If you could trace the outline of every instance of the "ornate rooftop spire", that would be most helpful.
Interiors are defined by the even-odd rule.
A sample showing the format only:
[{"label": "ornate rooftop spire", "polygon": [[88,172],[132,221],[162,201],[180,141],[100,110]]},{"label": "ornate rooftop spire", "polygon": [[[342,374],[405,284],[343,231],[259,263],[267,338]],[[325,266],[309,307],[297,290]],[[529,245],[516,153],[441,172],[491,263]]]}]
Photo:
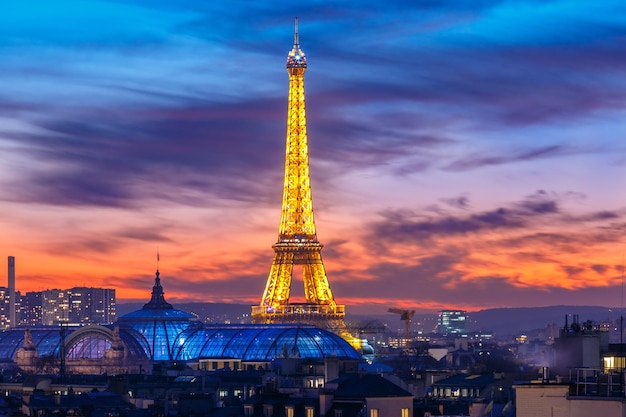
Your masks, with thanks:
[{"label": "ornate rooftop spire", "polygon": [[141,308],[145,310],[150,309],[173,309],[173,306],[165,301],[163,289],[160,282],[160,273],[157,268],[155,280],[155,284],[153,287],[151,300],[146,304]]}]

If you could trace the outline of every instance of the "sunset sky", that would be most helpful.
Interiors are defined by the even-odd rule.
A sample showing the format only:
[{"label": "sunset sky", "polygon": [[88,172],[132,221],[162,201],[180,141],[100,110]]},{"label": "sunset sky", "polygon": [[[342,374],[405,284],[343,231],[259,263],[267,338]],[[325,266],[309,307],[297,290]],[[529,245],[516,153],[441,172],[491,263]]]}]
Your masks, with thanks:
[{"label": "sunset sky", "polygon": [[[288,87],[285,59],[293,43],[293,17],[300,17],[300,43],[309,60],[305,81],[313,195],[318,238],[325,246],[322,254],[335,299],[351,313],[383,313],[391,306],[433,311],[444,308],[479,309],[508,306],[582,305],[623,306],[623,269],[626,246],[626,4],[623,0],[491,1],[287,1],[263,2],[174,0],[32,0],[4,4],[0,24],[0,256],[16,256],[18,291],[84,286],[116,287],[118,302],[148,300],[157,265],[168,302],[187,301],[259,303],[272,259],[280,217]],[[302,296],[302,283],[295,281],[292,300]],[[6,266],[0,269],[1,285],[6,285]]]}]

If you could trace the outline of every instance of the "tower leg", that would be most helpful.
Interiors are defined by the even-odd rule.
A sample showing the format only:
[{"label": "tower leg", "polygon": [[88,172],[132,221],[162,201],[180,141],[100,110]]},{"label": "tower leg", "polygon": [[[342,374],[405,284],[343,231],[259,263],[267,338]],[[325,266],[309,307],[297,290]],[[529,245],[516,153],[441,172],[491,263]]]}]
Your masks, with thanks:
[{"label": "tower leg", "polygon": [[274,257],[262,299],[261,306],[269,307],[277,305],[283,305],[287,304],[289,299],[293,268],[293,253],[282,251],[276,251]]}]

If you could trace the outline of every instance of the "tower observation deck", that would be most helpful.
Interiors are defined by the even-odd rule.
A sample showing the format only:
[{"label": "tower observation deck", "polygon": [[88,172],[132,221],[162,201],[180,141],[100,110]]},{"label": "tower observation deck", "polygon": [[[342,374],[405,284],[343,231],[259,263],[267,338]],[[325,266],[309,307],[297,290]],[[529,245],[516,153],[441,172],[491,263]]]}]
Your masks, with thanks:
[{"label": "tower observation deck", "polygon": [[[335,303],[322,260],[321,253],[323,246],[317,238],[312,205],[306,120],[304,85],[304,74],[307,68],[306,56],[299,46],[298,29],[298,22],[296,18],[293,48],[288,54],[286,67],[289,77],[285,170],[281,217],[278,240],[273,246],[274,256],[267,282],[260,304],[252,307],[252,320],[257,323],[305,323],[333,329],[345,329],[344,319],[345,307]],[[305,303],[289,303],[292,280],[295,264],[302,267]]]}]

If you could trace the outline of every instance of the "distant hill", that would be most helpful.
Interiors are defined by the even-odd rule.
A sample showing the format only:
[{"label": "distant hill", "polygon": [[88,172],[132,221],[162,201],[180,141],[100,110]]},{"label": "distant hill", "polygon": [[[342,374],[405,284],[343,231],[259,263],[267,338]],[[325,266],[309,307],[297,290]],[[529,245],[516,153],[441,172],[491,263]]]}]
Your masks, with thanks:
[{"label": "distant hill", "polygon": [[[574,320],[574,315],[578,315],[579,322],[590,320],[598,322],[618,320],[622,311],[618,308],[611,308],[596,306],[551,306],[547,307],[505,308],[487,309],[469,313],[468,331],[489,331],[499,335],[515,335],[520,333],[543,328],[553,323],[560,327],[564,326],[566,314],[570,325]],[[210,303],[195,303],[174,303],[175,308],[197,315],[201,321],[213,323],[229,323],[249,322],[249,315],[252,307],[248,304]],[[397,314],[389,314],[367,316],[363,315],[347,315],[346,320],[351,322],[377,325],[386,324],[391,331],[395,331],[403,326]],[[431,323],[422,329],[426,332],[431,331],[436,321],[436,314],[416,314],[412,322]],[[141,309],[144,303],[121,303],[116,306],[118,318],[135,310]]]},{"label": "distant hill", "polygon": [[[580,323],[589,320],[597,322],[614,321],[618,320],[622,311],[618,308],[610,308],[598,306],[549,306],[548,307],[504,308],[487,309],[469,313],[468,331],[474,332],[481,331],[488,331],[498,335],[516,335],[520,333],[540,329],[544,329],[551,324],[555,324],[560,328],[564,326],[566,315],[570,326],[573,322],[576,314]],[[422,329],[426,332],[430,331],[436,323],[437,314],[416,314],[413,319],[414,323],[430,323],[429,327]],[[397,323],[397,315],[389,314],[384,316],[376,316],[380,320],[389,324],[391,329],[401,328],[401,324]]]},{"label": "distant hill", "polygon": [[[200,320],[204,322],[212,322],[219,323],[240,321],[237,319],[250,313],[252,307],[248,304],[210,303],[204,303],[195,302],[191,303],[172,303],[176,309],[188,312],[197,315]],[[141,309],[145,303],[121,303],[116,306],[117,318],[134,311]]]},{"label": "distant hill", "polygon": [[621,309],[593,306],[549,306],[549,307],[515,308],[505,308],[489,309],[471,313],[469,329],[473,331],[484,330],[489,330],[499,334],[514,334],[524,331],[544,328],[548,325],[553,323],[562,328],[565,323],[565,317],[568,316],[568,322],[571,326],[574,319],[574,315],[578,315],[579,322],[590,320],[598,322],[619,320]]}]

